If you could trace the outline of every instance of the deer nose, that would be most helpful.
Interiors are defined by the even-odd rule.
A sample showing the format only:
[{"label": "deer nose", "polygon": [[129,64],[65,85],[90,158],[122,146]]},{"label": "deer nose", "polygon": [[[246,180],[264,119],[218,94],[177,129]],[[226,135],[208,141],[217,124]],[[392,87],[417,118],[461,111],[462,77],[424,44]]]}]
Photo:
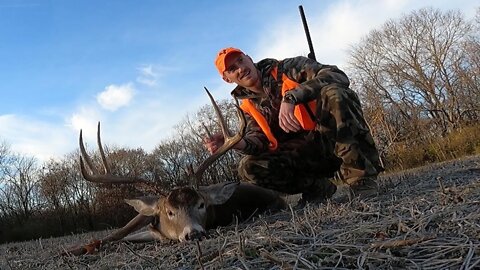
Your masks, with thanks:
[{"label": "deer nose", "polygon": [[205,237],[206,237],[206,233],[204,230],[200,230],[194,229],[185,234],[185,238],[184,236],[185,241],[200,240]]},{"label": "deer nose", "polygon": [[186,226],[183,230],[179,237],[180,242],[187,241],[195,240],[199,240],[204,236],[206,236],[205,229],[201,226],[198,224],[196,224],[192,226]]}]

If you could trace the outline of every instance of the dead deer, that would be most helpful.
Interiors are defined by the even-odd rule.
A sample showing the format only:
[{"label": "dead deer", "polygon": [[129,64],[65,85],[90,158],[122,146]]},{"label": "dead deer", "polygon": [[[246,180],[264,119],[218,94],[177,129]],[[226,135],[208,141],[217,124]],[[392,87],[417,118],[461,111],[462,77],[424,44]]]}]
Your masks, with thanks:
[{"label": "dead deer", "polygon": [[[207,89],[206,90],[212,103],[221,127],[225,142],[223,146],[201,163],[195,171],[191,170],[191,176],[195,181],[196,185],[177,188],[166,194],[136,199],[124,200],[136,210],[139,214],[127,224],[102,240],[96,240],[85,246],[68,250],[67,253],[78,255],[91,252],[103,243],[120,240],[135,242],[140,242],[156,240],[173,240],[181,242],[200,239],[206,235],[206,231],[210,229],[231,224],[235,217],[242,221],[254,215],[269,210],[274,211],[286,208],[286,203],[277,192],[248,183],[230,182],[206,186],[198,186],[204,172],[216,160],[241,140],[245,132],[245,117],[237,105],[240,124],[239,132],[232,137],[225,121],[215,101]],[[87,181],[99,183],[139,183],[148,185],[152,183],[142,178],[134,178],[112,175],[101,143],[99,122],[97,132],[97,142],[104,170],[101,174],[94,166],[85,149],[82,136],[82,131],[80,131],[79,142],[81,155],[80,160],[80,166],[82,175]],[[147,230],[129,234],[143,227],[147,227]],[[87,171],[86,165],[91,170],[92,174]]]}]

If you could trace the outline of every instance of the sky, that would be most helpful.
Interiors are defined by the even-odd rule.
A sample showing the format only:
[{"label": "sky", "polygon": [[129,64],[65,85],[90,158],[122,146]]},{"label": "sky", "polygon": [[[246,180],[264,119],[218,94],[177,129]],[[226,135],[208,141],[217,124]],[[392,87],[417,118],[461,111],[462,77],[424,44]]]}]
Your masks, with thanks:
[{"label": "sky", "polygon": [[302,5],[305,11],[318,61],[325,64],[333,64],[347,70],[348,49],[373,29],[377,29],[389,19],[395,19],[420,8],[431,7],[443,10],[458,10],[471,19],[480,5],[476,0],[313,0],[297,1],[253,0],[231,1],[127,0],[83,1],[63,0],[0,0],[0,141],[8,144],[13,152],[35,157],[42,161],[61,158],[77,149],[79,129],[83,129],[85,139],[89,145],[95,145],[96,124],[102,122],[102,140],[104,144],[143,149],[150,151],[163,140],[170,138],[175,134],[174,126],[209,102],[203,87],[209,88],[217,100],[229,98],[229,92],[235,86],[223,82],[213,64],[217,52],[224,47],[238,47],[257,61],[267,57],[279,59],[308,54],[308,47],[299,13],[298,5]]}]

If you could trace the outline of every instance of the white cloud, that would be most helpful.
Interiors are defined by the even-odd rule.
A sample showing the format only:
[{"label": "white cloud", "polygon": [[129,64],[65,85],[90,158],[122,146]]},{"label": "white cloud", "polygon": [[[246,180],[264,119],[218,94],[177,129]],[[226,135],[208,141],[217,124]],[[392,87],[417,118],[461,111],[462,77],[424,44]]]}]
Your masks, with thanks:
[{"label": "white cloud", "polygon": [[94,107],[82,106],[67,119],[67,126],[71,128],[73,131],[77,132],[82,129],[84,133],[89,134],[95,134],[97,126],[97,122],[103,118],[99,111],[97,111]]},{"label": "white cloud", "polygon": [[92,110],[85,109],[78,112],[70,118],[73,126],[77,126],[77,135],[80,128],[83,130],[84,141],[88,147],[96,148],[96,133],[98,120],[101,122],[101,133],[103,145],[115,145],[121,147],[133,148],[140,147],[146,151],[151,151],[164,138],[168,136],[172,133],[174,124],[178,123],[183,115],[175,113],[176,108],[175,104],[170,104],[163,102],[160,94],[151,97],[143,96],[126,109],[113,113],[103,112],[99,114],[92,113]]},{"label": "white cloud", "polygon": [[140,72],[140,74],[137,78],[137,82],[152,87],[152,86],[156,86],[158,82],[159,74],[156,70],[155,72],[153,65],[149,64],[151,65],[144,65],[136,69]]},{"label": "white cloud", "polygon": [[73,146],[76,142],[76,134],[72,130],[65,126],[52,123],[48,123],[39,120],[26,118],[10,114],[10,115],[0,115],[0,135],[2,139],[6,138],[7,143],[11,146],[11,150],[18,153],[38,158],[41,161],[45,161],[51,158],[58,158],[67,153],[74,150]]},{"label": "white cloud", "polygon": [[[101,122],[102,141],[104,145],[114,145],[131,148],[140,147],[147,151],[151,151],[161,140],[171,134],[174,124],[178,123],[183,115],[182,113],[172,113],[178,110],[176,104],[167,101],[164,95],[165,91],[144,91],[138,93],[135,98],[129,105],[121,110],[113,112],[101,110],[97,103],[84,104],[76,109],[66,120],[68,126],[74,131],[73,140],[77,141],[79,129],[83,130],[83,137],[88,149],[91,147],[96,148],[96,140],[97,122]],[[74,150],[79,145],[75,144],[71,146]]]},{"label": "white cloud", "polygon": [[[438,8],[442,10],[459,9],[469,17],[476,6],[473,1],[461,0],[456,2],[441,0],[428,0],[424,1],[404,0],[344,0],[334,2],[326,8],[324,2],[314,6],[308,6],[305,11],[316,55],[318,61],[327,64],[334,64],[344,68],[347,64],[349,47],[357,43],[370,31],[383,25],[387,20],[399,18],[403,15],[420,8],[427,7]],[[284,16],[271,20],[271,25],[267,26],[268,31],[264,31],[260,37],[256,50],[252,53],[256,61],[269,56],[278,59],[300,55],[306,56],[309,50],[299,14],[292,14],[291,18]]]},{"label": "white cloud", "polygon": [[110,111],[115,111],[119,108],[128,105],[132,99],[135,93],[135,90],[132,84],[128,83],[123,85],[110,85],[105,88],[105,90],[97,95],[97,101],[101,106],[103,108]]}]

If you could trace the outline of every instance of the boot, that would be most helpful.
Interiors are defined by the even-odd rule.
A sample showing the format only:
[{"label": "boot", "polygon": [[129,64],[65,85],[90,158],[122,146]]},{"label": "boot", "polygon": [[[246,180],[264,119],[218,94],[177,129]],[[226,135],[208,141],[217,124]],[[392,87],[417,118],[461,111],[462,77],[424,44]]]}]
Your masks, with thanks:
[{"label": "boot", "polygon": [[349,185],[350,189],[350,196],[351,198],[358,197],[361,199],[365,199],[374,197],[378,196],[379,189],[378,184],[376,181],[376,177],[365,177],[360,179]]},{"label": "boot", "polygon": [[307,203],[316,204],[320,204],[326,202],[326,200],[331,198],[336,191],[337,190],[337,186],[327,179],[321,179],[316,181],[313,185],[309,187],[302,193],[302,198],[297,202],[297,207],[303,208]]}]

